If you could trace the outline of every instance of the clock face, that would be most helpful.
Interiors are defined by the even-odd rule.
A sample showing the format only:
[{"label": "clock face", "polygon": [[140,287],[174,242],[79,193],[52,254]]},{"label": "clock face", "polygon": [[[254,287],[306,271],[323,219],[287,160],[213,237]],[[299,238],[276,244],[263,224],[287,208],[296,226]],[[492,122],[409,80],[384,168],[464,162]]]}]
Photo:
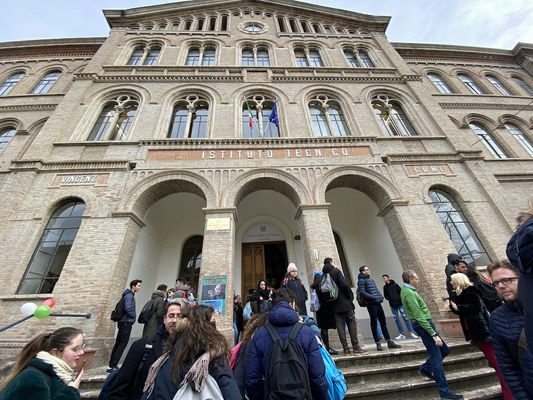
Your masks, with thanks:
[{"label": "clock face", "polygon": [[255,24],[251,24],[244,27],[244,30],[250,32],[259,32],[263,30],[263,27],[259,25]]}]

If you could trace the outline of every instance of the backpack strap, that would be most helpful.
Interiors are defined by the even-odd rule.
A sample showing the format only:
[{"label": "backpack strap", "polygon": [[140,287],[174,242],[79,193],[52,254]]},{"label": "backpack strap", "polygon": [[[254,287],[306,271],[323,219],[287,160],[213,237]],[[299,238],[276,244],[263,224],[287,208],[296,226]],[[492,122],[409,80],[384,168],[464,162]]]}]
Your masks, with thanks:
[{"label": "backpack strap", "polygon": [[145,343],[143,355],[141,361],[138,366],[135,375],[135,381],[137,381],[139,377],[139,375],[145,363],[149,353],[153,348],[155,344],[156,340],[156,335],[155,335],[151,337],[151,341],[149,344],[148,339],[146,343]]},{"label": "backpack strap", "polygon": [[264,325],[265,327],[269,333],[272,339],[272,341],[279,340],[280,340],[280,338],[277,332],[269,321]]},{"label": "backpack strap", "polygon": [[288,338],[294,340],[296,340],[296,338],[301,328],[302,328],[304,324],[299,322],[297,322],[292,328]]}]

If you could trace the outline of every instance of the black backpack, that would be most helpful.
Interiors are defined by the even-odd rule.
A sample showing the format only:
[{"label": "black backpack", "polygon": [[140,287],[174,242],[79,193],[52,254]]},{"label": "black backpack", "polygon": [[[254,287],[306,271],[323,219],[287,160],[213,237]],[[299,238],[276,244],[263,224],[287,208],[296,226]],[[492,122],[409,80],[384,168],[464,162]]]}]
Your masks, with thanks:
[{"label": "black backpack", "polygon": [[154,312],[155,300],[156,299],[150,299],[144,306],[139,315],[138,319],[138,323],[143,324],[145,324],[149,322]]},{"label": "black backpack", "polygon": [[125,313],[125,296],[123,295],[120,300],[116,303],[115,309],[111,312],[111,320],[115,322],[117,322],[122,318]]},{"label": "black backpack", "polygon": [[479,277],[478,280],[474,282],[474,287],[478,289],[481,293],[481,299],[490,313],[503,304],[502,300],[500,299],[494,286],[485,281],[483,277]]},{"label": "black backpack", "polygon": [[267,373],[265,377],[265,399],[272,400],[311,400],[312,398],[308,368],[303,351],[296,341],[297,334],[304,325],[301,323],[297,323],[293,326],[287,339],[281,339],[273,326],[269,322],[265,326],[273,341],[273,345]]}]

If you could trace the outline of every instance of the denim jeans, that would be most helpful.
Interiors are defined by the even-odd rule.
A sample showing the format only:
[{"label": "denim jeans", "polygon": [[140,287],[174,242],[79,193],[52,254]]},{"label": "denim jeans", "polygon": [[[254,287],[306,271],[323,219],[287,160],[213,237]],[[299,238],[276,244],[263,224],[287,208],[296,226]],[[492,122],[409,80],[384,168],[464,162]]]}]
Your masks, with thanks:
[{"label": "denim jeans", "polygon": [[234,345],[238,344],[239,337],[239,333],[236,321],[235,320],[233,324],[234,338]]},{"label": "denim jeans", "polygon": [[401,321],[399,318],[398,313],[400,313],[405,322],[406,327],[408,330],[408,332],[412,332],[413,328],[409,319],[406,315],[404,308],[401,306],[396,308],[391,306],[391,310],[393,315],[400,334],[404,334],[403,325],[402,327]]},{"label": "denim jeans", "polygon": [[[427,372],[433,373],[440,395],[446,395],[451,393],[446,378],[442,361],[449,353],[449,348],[441,337],[443,343],[443,347],[438,347],[435,342],[432,336],[415,321],[412,325],[415,332],[422,340],[424,345],[426,348],[429,358],[422,364],[421,369]],[[435,331],[435,326],[430,319],[428,322]]]}]

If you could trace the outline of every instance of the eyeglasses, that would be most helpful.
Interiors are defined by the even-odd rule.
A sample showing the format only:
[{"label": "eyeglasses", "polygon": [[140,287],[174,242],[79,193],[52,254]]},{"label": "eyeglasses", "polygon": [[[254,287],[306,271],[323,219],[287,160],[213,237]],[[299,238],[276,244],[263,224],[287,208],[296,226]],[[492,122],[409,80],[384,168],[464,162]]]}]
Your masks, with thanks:
[{"label": "eyeglasses", "polygon": [[497,287],[501,284],[505,285],[503,286],[507,286],[510,284],[515,280],[518,280],[518,277],[511,277],[509,278],[502,278],[501,280],[497,281],[493,281],[493,286]]},{"label": "eyeglasses", "polygon": [[83,352],[86,346],[86,343],[83,343],[83,344],[76,347],[74,349],[70,348],[66,348],[65,350],[67,350],[67,349],[75,353],[78,353]]},{"label": "eyeglasses", "polygon": [[166,318],[171,320],[175,319],[178,320],[176,319],[181,319],[181,314],[169,314],[165,316]]}]

